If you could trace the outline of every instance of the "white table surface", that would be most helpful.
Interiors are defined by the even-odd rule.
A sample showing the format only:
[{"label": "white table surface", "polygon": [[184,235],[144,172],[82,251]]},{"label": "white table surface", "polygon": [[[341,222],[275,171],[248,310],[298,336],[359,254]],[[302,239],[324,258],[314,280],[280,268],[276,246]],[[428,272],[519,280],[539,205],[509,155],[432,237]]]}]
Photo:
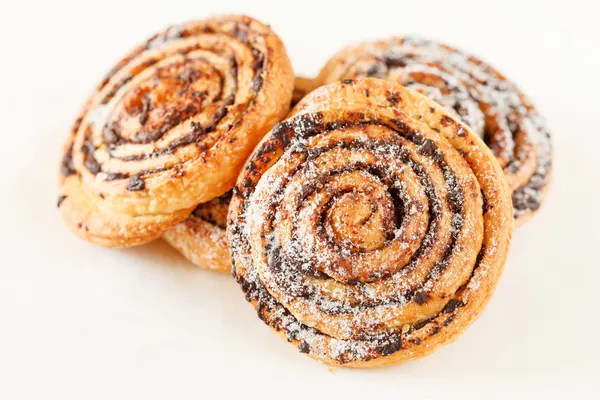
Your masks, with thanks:
[{"label": "white table surface", "polygon": [[[342,399],[359,398],[502,398],[575,398],[598,391],[600,368],[600,316],[597,299],[600,276],[600,171],[599,72],[600,6],[598,1],[422,1],[297,1],[108,1],[63,1],[16,1],[0,3],[0,115],[1,119],[0,272],[0,399],[202,399],[226,394],[243,398],[313,398],[320,393]],[[270,24],[284,40],[298,74],[315,74],[328,56],[348,42],[409,33],[441,39],[481,56],[521,85],[547,117],[554,135],[555,155],[554,184],[543,210],[528,224],[516,232],[506,270],[494,298],[482,317],[455,343],[424,359],[384,369],[364,370],[332,369],[308,358],[271,332],[257,317],[232,278],[194,268],[181,256],[161,241],[137,248],[116,251],[93,246],[73,237],[63,225],[56,208],[56,171],[61,145],[82,102],[112,64],[129,48],[167,25],[226,11],[248,13]]]}]

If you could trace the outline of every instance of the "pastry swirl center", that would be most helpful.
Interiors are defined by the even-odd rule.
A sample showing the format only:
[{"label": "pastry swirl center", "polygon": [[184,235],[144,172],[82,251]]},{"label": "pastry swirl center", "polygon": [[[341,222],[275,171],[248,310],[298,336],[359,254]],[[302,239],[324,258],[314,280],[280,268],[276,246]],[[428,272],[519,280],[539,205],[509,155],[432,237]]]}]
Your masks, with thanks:
[{"label": "pastry swirl center", "polygon": [[116,106],[109,121],[104,128],[103,137],[109,144],[120,140],[136,143],[149,143],[159,139],[172,127],[201,111],[206,105],[211,103],[221,95],[223,77],[214,67],[200,60],[184,60],[186,61],[171,64],[158,69],[154,73],[125,94]]},{"label": "pastry swirl center", "polygon": [[329,238],[336,244],[353,252],[366,252],[375,250],[383,247],[393,227],[389,215],[393,207],[388,195],[371,196],[367,193],[359,192],[350,192],[343,194],[335,199],[326,214],[326,228]]}]

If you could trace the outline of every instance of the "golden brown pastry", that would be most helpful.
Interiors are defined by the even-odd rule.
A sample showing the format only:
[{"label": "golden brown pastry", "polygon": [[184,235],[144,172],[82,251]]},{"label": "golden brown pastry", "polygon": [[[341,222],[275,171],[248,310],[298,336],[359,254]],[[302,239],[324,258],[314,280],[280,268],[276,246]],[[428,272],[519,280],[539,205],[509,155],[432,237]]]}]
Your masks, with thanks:
[{"label": "golden brown pastry", "polygon": [[400,83],[405,86],[417,90],[442,105],[453,115],[459,118],[481,136],[494,153],[504,170],[513,194],[514,216],[518,223],[522,223],[540,207],[549,185],[552,166],[552,152],[549,132],[537,110],[521,91],[494,68],[473,56],[444,44],[420,38],[406,37],[349,46],[334,55],[326,64],[316,79],[316,84],[320,85],[342,79],[361,77],[376,77]]},{"label": "golden brown pastry", "polygon": [[[208,202],[199,205],[186,220],[169,229],[163,234],[163,238],[194,264],[201,267],[227,273],[231,273],[231,261],[229,253],[229,243],[226,236],[226,219],[227,211],[231,197],[231,191]],[[308,78],[296,77],[292,101],[293,106],[311,90],[313,80]]]},{"label": "golden brown pastry", "polygon": [[227,212],[231,197],[231,190],[225,194],[210,201],[199,205],[186,220],[167,230],[162,237],[172,246],[194,264],[201,267],[227,273],[231,273],[231,261],[229,251],[229,242],[226,235]]},{"label": "golden brown pastry", "polygon": [[420,358],[453,341],[482,313],[498,282],[507,256],[513,227],[510,193],[502,168],[480,138],[464,123],[425,96],[388,81],[369,79],[348,79],[316,89],[299,103],[290,117],[275,126],[257,147],[239,177],[232,196],[228,218],[228,235],[231,243],[234,275],[262,320],[309,356],[330,364],[357,367],[372,367]]},{"label": "golden brown pastry", "polygon": [[164,231],[187,218],[198,204],[209,201],[231,189],[246,158],[267,131],[288,112],[292,94],[294,75],[283,44],[268,26],[248,17],[227,15],[170,27],[137,47],[115,66],[93,94],[81,113],[64,148],[61,170],[59,206],[66,223],[75,234],[93,243],[116,247],[137,245],[158,238]]},{"label": "golden brown pastry", "polygon": [[297,76],[295,79],[294,88],[292,99],[292,108],[305,96],[311,91],[315,88],[315,83],[314,79],[310,78]]}]

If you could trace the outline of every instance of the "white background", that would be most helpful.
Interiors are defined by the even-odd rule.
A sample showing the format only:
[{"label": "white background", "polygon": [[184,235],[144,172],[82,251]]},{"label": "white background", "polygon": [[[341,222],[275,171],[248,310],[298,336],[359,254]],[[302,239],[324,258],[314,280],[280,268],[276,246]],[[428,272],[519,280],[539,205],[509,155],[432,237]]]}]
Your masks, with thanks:
[{"label": "white background", "polygon": [[[404,1],[235,1],[59,1],[37,2],[0,0],[0,211],[0,399],[163,399],[239,396],[243,398],[313,398],[321,393],[343,399],[380,397],[411,398],[573,398],[597,392],[600,369],[600,315],[598,311],[600,171],[599,71],[600,7],[598,1]],[[519,83],[545,113],[554,134],[555,154],[554,183],[547,203],[533,220],[515,233],[508,265],[497,292],[485,313],[457,342],[419,361],[377,370],[331,369],[303,355],[264,326],[230,277],[196,269],[163,242],[126,250],[111,250],[92,246],[75,238],[64,228],[56,208],[56,172],[62,143],[82,102],[108,69],[133,45],[167,25],[224,11],[247,13],[270,24],[285,42],[297,73],[314,75],[329,56],[348,42],[411,33],[441,39],[478,55]]]}]

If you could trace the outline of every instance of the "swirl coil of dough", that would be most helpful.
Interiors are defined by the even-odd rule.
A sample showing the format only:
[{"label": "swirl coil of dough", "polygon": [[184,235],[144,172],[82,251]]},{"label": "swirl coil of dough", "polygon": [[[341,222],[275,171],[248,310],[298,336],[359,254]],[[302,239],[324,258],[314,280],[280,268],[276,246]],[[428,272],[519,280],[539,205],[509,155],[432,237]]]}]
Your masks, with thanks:
[{"label": "swirl coil of dough", "polygon": [[370,43],[364,43],[347,47],[336,54],[326,63],[316,80],[319,85],[343,79],[362,77],[374,77],[394,81],[420,92],[442,105],[451,113],[459,118],[481,136],[494,153],[504,170],[513,194],[514,216],[519,225],[539,209],[549,185],[552,163],[550,135],[540,114],[521,91],[494,68],[473,56],[444,44],[419,38],[405,37]]},{"label": "swirl coil of dough", "polygon": [[[226,216],[232,192],[227,193],[208,202],[200,204],[187,219],[166,231],[162,237],[190,261],[197,266],[221,272],[231,273],[231,261],[229,253],[229,243],[226,236]],[[300,101],[312,88],[312,79],[296,76],[292,101],[292,107]]]},{"label": "swirl coil of dough", "polygon": [[231,189],[245,160],[266,132],[288,112],[292,95],[294,75],[283,44],[268,26],[248,17],[227,15],[174,26],[154,36],[131,52],[113,68],[88,101],[75,124],[65,146],[61,169],[59,207],[68,227],[79,236],[96,244],[118,247],[141,244],[159,237],[164,231],[187,218],[198,204],[209,201]]},{"label": "swirl coil of dough", "polygon": [[338,82],[316,89],[298,104],[289,118],[276,125],[256,148],[234,186],[228,217],[228,234],[231,244],[234,275],[260,318],[307,355],[330,364],[357,367],[384,365],[422,357],[455,340],[483,310],[499,280],[508,252],[513,226],[510,192],[502,170],[489,149],[465,124],[419,93],[379,79],[368,78]]}]

